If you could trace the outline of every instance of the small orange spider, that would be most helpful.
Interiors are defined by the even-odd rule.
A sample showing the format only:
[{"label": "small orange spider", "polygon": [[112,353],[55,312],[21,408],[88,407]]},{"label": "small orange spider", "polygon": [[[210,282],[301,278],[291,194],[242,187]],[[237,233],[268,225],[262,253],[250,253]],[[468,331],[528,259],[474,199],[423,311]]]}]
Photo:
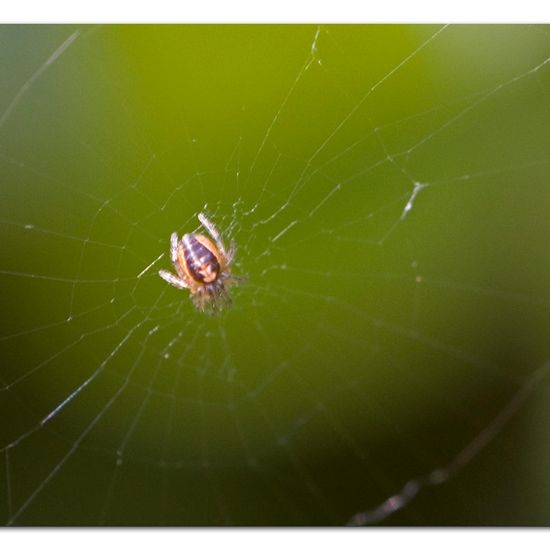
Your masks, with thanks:
[{"label": "small orange spider", "polygon": [[230,304],[231,300],[226,288],[237,283],[241,279],[231,276],[230,265],[234,256],[234,244],[227,252],[217,230],[205,215],[200,213],[198,219],[212,237],[214,242],[202,234],[192,233],[184,234],[180,240],[176,232],[172,233],[170,243],[170,256],[177,275],[164,270],[159,271],[160,277],[173,286],[179,289],[189,289],[191,298],[198,310],[204,311],[208,308],[213,313]]}]

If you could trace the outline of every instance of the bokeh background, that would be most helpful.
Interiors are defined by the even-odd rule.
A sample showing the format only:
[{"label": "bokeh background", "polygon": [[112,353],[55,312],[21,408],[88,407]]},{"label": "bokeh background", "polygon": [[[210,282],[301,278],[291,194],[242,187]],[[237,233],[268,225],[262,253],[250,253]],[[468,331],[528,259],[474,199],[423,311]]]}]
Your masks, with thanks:
[{"label": "bokeh background", "polygon": [[[548,379],[550,312],[550,30],[543,26],[42,26],[0,27],[0,229],[1,233],[0,518],[12,525],[345,525],[359,512],[374,509],[406,484],[439,468],[451,475],[444,484],[424,488],[406,507],[378,521],[390,525],[547,525],[550,507]],[[199,230],[196,215],[203,210],[237,248],[234,271],[248,280],[232,291],[233,307],[214,317],[195,311],[186,293],[167,286],[156,273],[168,268],[169,234]]]}]

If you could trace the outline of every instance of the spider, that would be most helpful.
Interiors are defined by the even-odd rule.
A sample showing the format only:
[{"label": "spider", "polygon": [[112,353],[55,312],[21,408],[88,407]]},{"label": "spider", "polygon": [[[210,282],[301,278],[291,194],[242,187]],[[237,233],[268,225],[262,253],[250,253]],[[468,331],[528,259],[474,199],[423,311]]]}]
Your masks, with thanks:
[{"label": "spider", "polygon": [[208,310],[213,313],[230,304],[231,300],[227,291],[228,287],[239,282],[240,278],[232,277],[230,269],[230,265],[233,259],[235,250],[233,243],[227,251],[215,226],[204,214],[200,213],[197,218],[204,228],[208,231],[214,242],[202,234],[194,233],[188,233],[179,238],[176,232],[172,233],[170,241],[170,255],[176,274],[163,270],[159,270],[160,277],[167,282],[178,289],[188,289],[195,306],[200,311]]}]

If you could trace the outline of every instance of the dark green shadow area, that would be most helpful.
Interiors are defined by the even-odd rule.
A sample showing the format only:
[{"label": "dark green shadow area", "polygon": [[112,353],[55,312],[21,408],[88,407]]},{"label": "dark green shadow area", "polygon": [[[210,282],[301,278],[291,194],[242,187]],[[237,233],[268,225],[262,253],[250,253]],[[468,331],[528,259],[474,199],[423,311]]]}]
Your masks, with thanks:
[{"label": "dark green shadow area", "polygon": [[[546,525],[550,503],[548,379],[544,370],[550,359],[550,30],[543,26],[6,26],[0,27],[1,314],[0,342],[0,519],[14,525],[343,525],[355,518],[391,525]],[[196,312],[186,292],[169,287],[156,272],[169,268],[169,234],[199,231],[199,212],[206,212],[236,253],[232,271],[248,280],[231,290],[233,306],[212,317]],[[442,482],[431,487],[425,476],[440,468]],[[418,495],[394,514],[396,508],[418,489]],[[380,518],[375,510],[394,494]]]}]

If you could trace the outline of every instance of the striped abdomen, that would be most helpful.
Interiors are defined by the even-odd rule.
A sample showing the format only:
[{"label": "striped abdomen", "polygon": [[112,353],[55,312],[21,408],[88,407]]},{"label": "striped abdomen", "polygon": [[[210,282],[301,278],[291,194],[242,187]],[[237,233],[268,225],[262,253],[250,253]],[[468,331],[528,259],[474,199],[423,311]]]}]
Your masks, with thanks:
[{"label": "striped abdomen", "polygon": [[181,240],[181,246],[178,256],[178,260],[182,269],[188,273],[188,275],[198,282],[207,284],[212,283],[218,278],[220,271],[220,265],[216,256],[212,250],[215,250],[215,246],[205,236],[192,233],[183,236]]}]

